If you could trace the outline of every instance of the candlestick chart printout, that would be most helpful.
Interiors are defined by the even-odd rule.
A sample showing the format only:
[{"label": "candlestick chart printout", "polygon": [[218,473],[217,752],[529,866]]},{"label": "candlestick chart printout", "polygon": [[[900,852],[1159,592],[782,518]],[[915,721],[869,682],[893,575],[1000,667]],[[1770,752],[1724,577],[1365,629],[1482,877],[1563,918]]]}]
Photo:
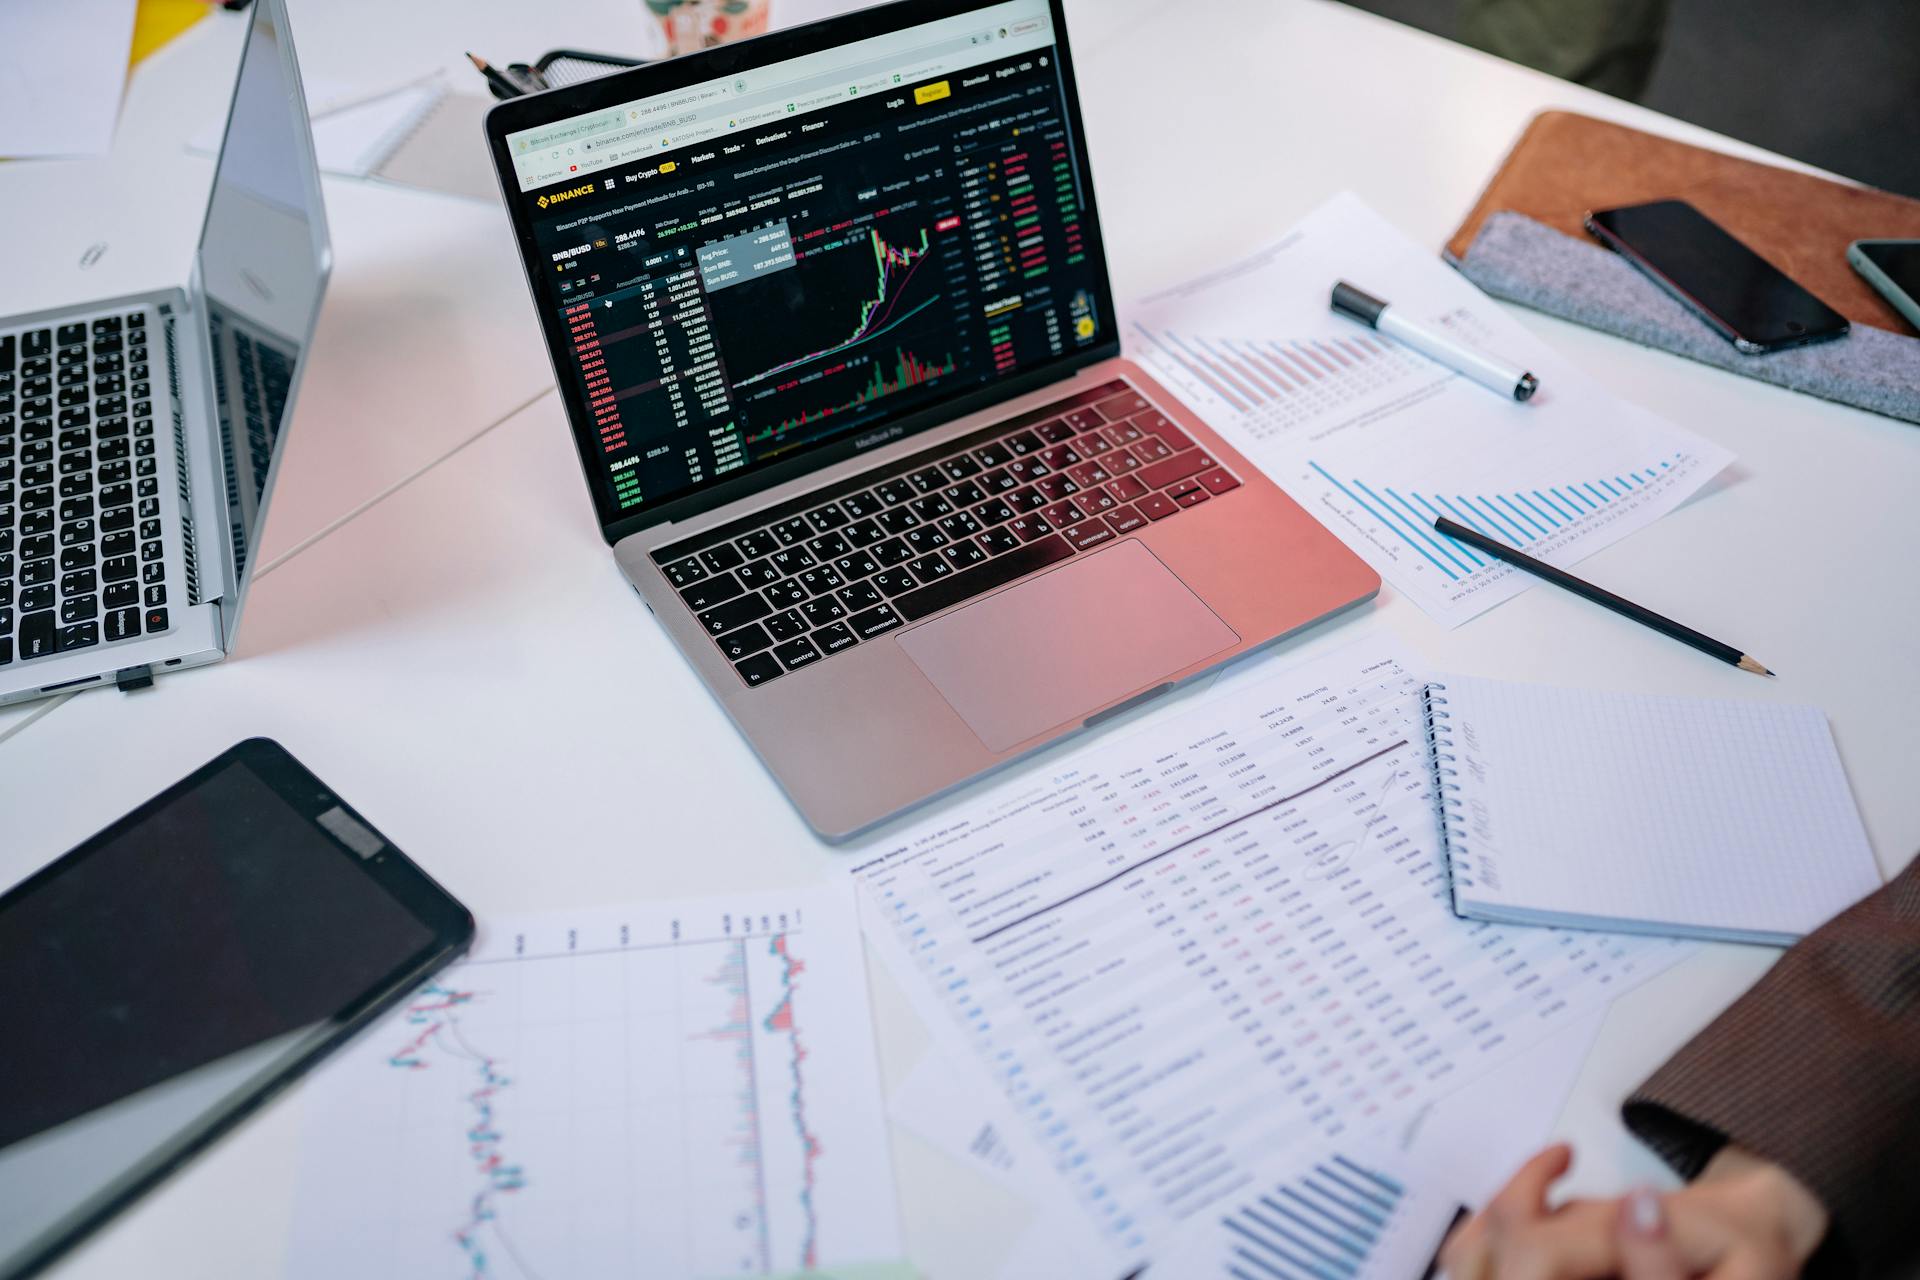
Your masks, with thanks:
[{"label": "candlestick chart printout", "polygon": [[1665,940],[1469,923],[1450,913],[1416,681],[1406,660],[1356,648],[1292,670],[1263,661],[1124,738],[1087,745],[995,787],[873,850],[853,870],[871,901],[868,928],[892,928],[915,966],[923,997],[943,1006],[1089,1212],[1122,1250],[1143,1257],[1183,1222],[1241,1196],[1272,1154],[1368,1132],[1468,1082],[1683,954]]},{"label": "candlestick chart printout", "polygon": [[860,942],[850,890],[837,886],[795,894],[664,904],[486,924],[475,955],[443,974],[316,1075],[310,1087],[301,1188],[288,1273],[299,1277],[520,1277],[761,1275],[895,1259],[901,1253]]},{"label": "candlestick chart printout", "polygon": [[[1526,589],[1535,579],[1433,530],[1441,515],[1558,565],[1568,565],[1672,511],[1723,469],[1733,456],[1714,443],[1611,394],[1350,193],[1330,200],[1274,243],[1238,262],[1140,301],[1126,316],[1127,349],[1401,591],[1442,624],[1456,625]],[[1517,403],[1329,309],[1330,286],[1342,278],[1388,299],[1393,310],[1537,374],[1541,389],[1529,402]]]}]

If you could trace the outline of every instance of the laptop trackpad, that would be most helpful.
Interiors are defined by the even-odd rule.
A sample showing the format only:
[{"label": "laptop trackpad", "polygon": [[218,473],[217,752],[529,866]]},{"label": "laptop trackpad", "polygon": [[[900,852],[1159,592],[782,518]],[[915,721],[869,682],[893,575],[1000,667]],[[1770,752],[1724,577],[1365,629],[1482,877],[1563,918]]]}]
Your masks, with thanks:
[{"label": "laptop trackpad", "polygon": [[1138,540],[1130,540],[1081,558],[899,636],[897,641],[991,751],[1004,751],[1048,729],[1082,719],[1103,705],[1158,683],[1186,667],[1236,644],[1240,637]]}]

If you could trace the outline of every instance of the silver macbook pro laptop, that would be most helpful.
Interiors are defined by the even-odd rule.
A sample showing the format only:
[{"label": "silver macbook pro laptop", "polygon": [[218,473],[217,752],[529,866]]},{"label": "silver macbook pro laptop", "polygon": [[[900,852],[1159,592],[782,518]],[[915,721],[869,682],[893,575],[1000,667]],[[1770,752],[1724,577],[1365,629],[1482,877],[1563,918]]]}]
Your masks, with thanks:
[{"label": "silver macbook pro laptop", "polygon": [[158,673],[221,659],[233,642],[304,353],[316,319],[328,266],[327,238],[305,107],[281,0],[256,0],[191,277],[184,287],[0,320],[0,704],[111,682],[134,688]]},{"label": "silver macbook pro laptop", "polygon": [[495,106],[488,140],[602,530],[630,581],[816,831],[841,838],[1376,593],[1377,576],[1122,353],[1059,0],[907,0]]}]

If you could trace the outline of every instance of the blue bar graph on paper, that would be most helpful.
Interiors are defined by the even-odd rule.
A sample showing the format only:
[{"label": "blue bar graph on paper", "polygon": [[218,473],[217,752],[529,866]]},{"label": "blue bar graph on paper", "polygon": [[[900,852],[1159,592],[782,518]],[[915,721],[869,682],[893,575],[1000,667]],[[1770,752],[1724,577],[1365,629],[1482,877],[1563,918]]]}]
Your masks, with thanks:
[{"label": "blue bar graph on paper", "polygon": [[1385,1236],[1407,1191],[1393,1178],[1337,1154],[1246,1201],[1222,1217],[1222,1274],[1245,1280],[1351,1280],[1363,1272],[1377,1245]]},{"label": "blue bar graph on paper", "polygon": [[1404,487],[1357,476],[1337,476],[1320,462],[1309,459],[1308,465],[1352,504],[1354,520],[1379,526],[1389,543],[1402,545],[1454,582],[1491,565],[1471,548],[1434,530],[1434,518],[1444,515],[1484,535],[1521,547],[1550,537],[1559,530],[1577,530],[1584,518],[1633,496],[1636,491],[1658,481],[1672,466],[1672,459],[1638,470],[1505,492],[1473,493]]}]

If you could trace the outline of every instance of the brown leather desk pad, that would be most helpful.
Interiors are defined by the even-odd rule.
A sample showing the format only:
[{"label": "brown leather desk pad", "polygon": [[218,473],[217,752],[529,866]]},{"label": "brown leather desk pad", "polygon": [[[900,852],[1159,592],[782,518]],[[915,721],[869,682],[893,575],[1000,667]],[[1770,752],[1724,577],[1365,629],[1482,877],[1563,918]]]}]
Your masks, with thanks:
[{"label": "brown leather desk pad", "polygon": [[1550,110],[1534,117],[1445,249],[1449,261],[1462,260],[1488,214],[1506,209],[1521,213],[1573,237],[1590,240],[1582,219],[1588,211],[1669,198],[1685,199],[1852,321],[1904,334],[1911,328],[1846,262],[1846,248],[1855,239],[1920,237],[1920,201],[1738,158],[1575,113]]}]

